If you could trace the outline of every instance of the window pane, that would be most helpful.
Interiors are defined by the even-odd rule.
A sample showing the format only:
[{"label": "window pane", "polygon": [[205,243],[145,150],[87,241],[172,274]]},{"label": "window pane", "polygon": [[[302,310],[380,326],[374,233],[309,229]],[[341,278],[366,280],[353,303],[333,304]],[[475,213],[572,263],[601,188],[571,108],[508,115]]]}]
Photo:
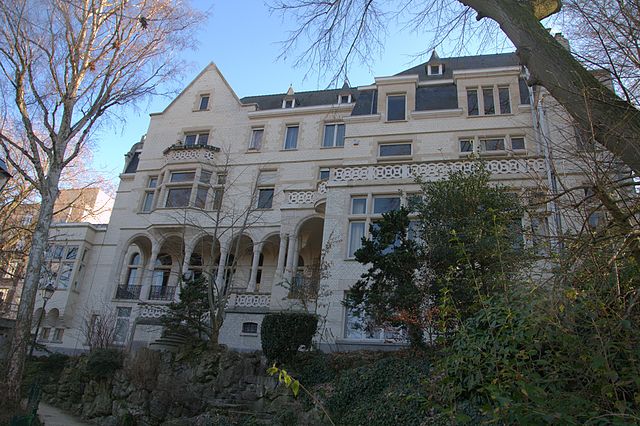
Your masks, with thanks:
[{"label": "window pane", "polygon": [[262,141],[264,130],[265,129],[253,129],[249,149],[260,150],[261,148]]},{"label": "window pane", "polygon": [[268,189],[259,189],[258,203],[257,208],[262,209],[268,209],[272,208],[272,204],[274,192],[273,188]]},{"label": "window pane", "polygon": [[483,148],[484,151],[498,151],[503,150],[505,149],[504,144],[504,139],[500,138],[497,138],[493,139],[485,139],[481,140],[481,144]]},{"label": "window pane", "polygon": [[350,225],[349,242],[348,253],[348,257],[353,257],[356,250],[360,248],[362,244],[362,238],[364,237],[365,227],[365,222],[351,222]]},{"label": "window pane", "polygon": [[289,126],[291,127],[287,127],[286,131],[285,144],[284,149],[295,149],[297,148],[298,126]]},{"label": "window pane", "polygon": [[387,120],[390,121],[401,120],[405,120],[405,95],[395,95],[393,96],[387,96]]},{"label": "window pane", "polygon": [[225,173],[218,173],[217,176],[217,183],[218,185],[222,185],[226,184],[227,174]]},{"label": "window pane", "polygon": [[169,190],[166,203],[166,207],[185,207],[189,205],[189,201],[191,193],[191,187],[187,188],[174,188]]},{"label": "window pane", "polygon": [[129,318],[117,318],[115,326],[114,338],[114,342],[121,343],[125,342],[129,326]]},{"label": "window pane", "polygon": [[367,199],[365,198],[354,198],[353,197],[352,202],[351,214],[366,214],[366,203]]},{"label": "window pane", "polygon": [[204,170],[200,172],[200,182],[203,183],[209,184],[212,176],[212,172]]},{"label": "window pane", "polygon": [[57,287],[61,289],[66,289],[68,288],[72,270],[73,270],[73,263],[63,263],[59,271],[59,278]]},{"label": "window pane", "polygon": [[467,90],[468,111],[468,115],[472,116],[477,115],[479,114],[477,90],[473,89],[475,90]]},{"label": "window pane", "polygon": [[216,188],[214,191],[212,208],[215,210],[221,209],[220,208],[222,204],[223,194],[223,189],[221,188]]},{"label": "window pane", "polygon": [[502,114],[506,114],[511,113],[509,88],[507,87],[502,87],[504,88],[499,88],[499,92],[500,112]]},{"label": "window pane", "polygon": [[242,324],[242,331],[243,333],[252,334],[257,334],[258,330],[258,328],[257,323],[251,322],[246,322]]},{"label": "window pane", "polygon": [[63,255],[64,247],[64,246],[59,245],[55,245],[53,248],[53,252],[52,257],[55,259],[61,259]]},{"label": "window pane", "polygon": [[185,135],[185,142],[184,142],[186,146],[191,146],[195,145],[196,141],[197,135],[193,134],[188,134],[190,135]]},{"label": "window pane", "polygon": [[411,155],[411,143],[406,143],[404,144],[384,144],[379,146],[379,157],[390,156],[404,156]]},{"label": "window pane", "polygon": [[319,174],[319,179],[323,181],[329,180],[330,176],[330,169],[320,169]]},{"label": "window pane", "polygon": [[340,98],[340,103],[343,104],[350,103],[350,95],[341,95]]},{"label": "window pane", "polygon": [[430,65],[430,74],[433,75],[439,75],[440,73],[440,66],[438,65]]},{"label": "window pane", "polygon": [[512,137],[511,140],[512,149],[515,150],[524,150],[525,148],[525,141],[523,137]]},{"label": "window pane", "polygon": [[138,269],[136,268],[130,268],[129,271],[127,282],[127,286],[132,286],[136,285],[137,279],[137,275]]},{"label": "window pane", "polygon": [[207,145],[209,135],[205,133],[206,134],[199,134],[198,137],[198,145]]},{"label": "window pane", "polygon": [[336,141],[335,145],[340,147],[344,146],[345,132],[345,126],[346,125],[342,124],[337,125]]},{"label": "window pane", "polygon": [[473,150],[473,140],[460,140],[460,151],[463,152],[472,152]]},{"label": "window pane", "polygon": [[206,203],[208,188],[204,187],[199,187],[196,192],[195,207],[203,209],[206,207]]},{"label": "window pane", "polygon": [[374,197],[374,201],[373,212],[375,214],[380,214],[399,209],[400,207],[400,197]]},{"label": "window pane", "polygon": [[201,96],[200,98],[200,102],[199,109],[202,110],[206,110],[208,107],[209,100],[209,96]]},{"label": "window pane", "polygon": [[336,125],[333,124],[329,125],[325,125],[324,132],[323,147],[330,147],[334,146],[335,132],[335,126]]},{"label": "window pane", "polygon": [[64,257],[68,260],[74,260],[77,258],[78,250],[79,247],[77,246],[68,246],[67,249],[66,257]]},{"label": "window pane", "polygon": [[489,115],[495,114],[495,107],[493,95],[493,88],[484,88],[483,91],[484,110],[484,114]]},{"label": "window pane", "polygon": [[195,176],[195,172],[191,171],[192,172],[176,172],[171,174],[171,178],[170,181],[173,182],[190,182],[194,180]]},{"label": "window pane", "polygon": [[142,210],[144,212],[148,212],[152,210],[153,202],[154,195],[153,192],[149,192],[145,193],[143,205]]},{"label": "window pane", "polygon": [[148,183],[148,188],[156,188],[157,186],[158,181],[158,177],[150,177]]}]

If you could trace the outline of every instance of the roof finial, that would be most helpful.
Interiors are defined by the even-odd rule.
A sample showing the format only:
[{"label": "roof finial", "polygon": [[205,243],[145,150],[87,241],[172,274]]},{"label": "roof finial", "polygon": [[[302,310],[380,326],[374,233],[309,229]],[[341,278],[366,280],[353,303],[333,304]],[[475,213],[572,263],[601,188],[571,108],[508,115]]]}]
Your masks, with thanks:
[{"label": "roof finial", "polygon": [[428,62],[426,63],[439,63],[440,61],[440,59],[435,49],[434,49]]},{"label": "roof finial", "polygon": [[289,96],[293,96],[295,92],[292,86],[292,84],[290,84],[289,89],[287,91],[286,95]]},{"label": "roof finial", "polygon": [[341,89],[343,90],[347,90],[351,88],[350,83],[348,77],[345,76],[345,79],[343,85]]}]

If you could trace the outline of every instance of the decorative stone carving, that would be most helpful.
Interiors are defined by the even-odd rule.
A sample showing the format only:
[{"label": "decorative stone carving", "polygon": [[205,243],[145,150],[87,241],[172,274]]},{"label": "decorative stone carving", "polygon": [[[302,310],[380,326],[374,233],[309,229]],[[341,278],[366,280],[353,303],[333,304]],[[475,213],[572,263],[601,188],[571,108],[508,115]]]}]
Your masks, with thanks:
[{"label": "decorative stone carving", "polygon": [[162,305],[141,305],[139,316],[141,318],[149,318],[156,319],[160,318],[164,315],[166,311],[166,307]]},{"label": "decorative stone carving", "polygon": [[246,307],[267,308],[270,306],[270,302],[271,296],[268,294],[237,294],[234,300],[229,299],[229,308],[238,307]]}]

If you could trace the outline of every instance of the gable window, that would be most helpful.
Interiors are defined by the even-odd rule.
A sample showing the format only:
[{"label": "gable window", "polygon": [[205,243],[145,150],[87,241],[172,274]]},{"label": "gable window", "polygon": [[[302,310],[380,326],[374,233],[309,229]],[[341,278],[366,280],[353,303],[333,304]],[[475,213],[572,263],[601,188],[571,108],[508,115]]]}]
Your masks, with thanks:
[{"label": "gable window", "polygon": [[206,95],[201,95],[199,101],[199,110],[207,110],[209,105],[209,100],[210,98],[208,94]]},{"label": "gable window", "polygon": [[252,131],[249,147],[249,150],[259,150],[261,149],[264,130],[263,128],[253,128]]},{"label": "gable window", "polygon": [[323,147],[344,147],[345,131],[345,124],[336,123],[334,124],[329,124],[325,125],[324,130]]},{"label": "gable window", "polygon": [[286,127],[284,146],[284,150],[290,150],[297,149],[297,142],[299,129],[299,125],[292,125]]},{"label": "gable window", "polygon": [[476,89],[467,89],[467,99],[468,115],[473,116],[477,116],[479,113],[478,97],[478,93]]},{"label": "gable window", "polygon": [[406,116],[406,95],[388,95],[387,98],[387,121],[401,121],[405,120]]},{"label": "gable window", "polygon": [[499,100],[500,114],[511,114],[510,96],[509,87],[499,87],[498,90],[499,96]]},{"label": "gable window", "polygon": [[295,99],[293,98],[291,99],[284,99],[283,101],[282,108],[294,108],[295,106]]},{"label": "gable window", "polygon": [[411,143],[394,143],[386,144],[379,144],[379,157],[385,157],[408,156],[412,156],[412,147]]},{"label": "gable window", "polygon": [[208,144],[209,133],[192,133],[190,134],[185,134],[185,140],[184,142],[185,146],[192,146],[199,145],[203,146]]}]

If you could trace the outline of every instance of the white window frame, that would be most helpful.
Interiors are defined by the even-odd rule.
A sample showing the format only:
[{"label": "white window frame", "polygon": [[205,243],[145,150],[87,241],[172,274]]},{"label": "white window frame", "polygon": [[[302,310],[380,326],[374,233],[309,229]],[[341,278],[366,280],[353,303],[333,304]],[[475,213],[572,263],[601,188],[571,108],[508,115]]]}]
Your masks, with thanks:
[{"label": "white window frame", "polygon": [[[296,99],[294,98],[284,98],[282,102],[282,108],[285,109],[292,109],[296,107]],[[291,106],[287,106],[288,102],[292,103],[291,104]]]},{"label": "white window frame", "polygon": [[[291,151],[299,149],[298,148],[298,141],[300,134],[300,125],[298,124],[287,124],[285,128],[285,135],[283,143],[283,150],[287,151]],[[294,146],[292,147],[287,148],[287,142],[289,131],[289,129],[293,129],[291,128],[296,128],[296,136]]]},{"label": "white window frame", "polygon": [[[264,127],[255,127],[251,129],[251,133],[248,150],[251,151],[259,151],[261,150],[264,138]],[[256,144],[256,135],[260,133],[259,143]]]},{"label": "white window frame", "polygon": [[[393,142],[379,142],[377,148],[377,159],[408,159],[412,158],[413,154],[413,143],[410,141],[397,141]],[[408,154],[384,155],[381,155],[381,151],[383,146],[389,146],[391,145],[410,145],[410,153]]]},{"label": "white window frame", "polygon": [[[427,75],[431,76],[434,75],[442,75],[443,73],[443,64],[429,65],[428,63],[427,68]],[[438,67],[438,71],[437,73],[433,73],[432,71],[432,67],[435,67],[433,66]]]},{"label": "white window frame", "polygon": [[[201,94],[198,99],[198,107],[197,111],[204,111],[209,110],[210,102],[211,98],[210,94],[206,93],[208,94]],[[202,104],[205,98],[206,98],[206,105],[203,109]]]},{"label": "white window frame", "polygon": [[[209,141],[210,136],[209,132],[189,132],[184,134],[183,145],[192,147],[203,146],[207,146]],[[187,143],[187,138],[194,137],[194,143]],[[202,138],[206,138],[205,143],[201,143]]]},{"label": "white window frame", "polygon": [[[324,124],[322,142],[321,148],[343,148],[345,144],[346,134],[346,127],[344,122],[328,122]],[[333,125],[333,133],[331,141],[331,145],[325,145],[325,142],[327,134],[327,128]],[[343,132],[342,144],[340,145],[337,144],[338,140],[338,135],[340,126],[342,126]]]},{"label": "white window frame", "polygon": [[[339,94],[338,97],[338,104],[348,104],[352,103],[352,95],[350,94]],[[343,102],[343,97],[347,97],[347,102]]]}]

